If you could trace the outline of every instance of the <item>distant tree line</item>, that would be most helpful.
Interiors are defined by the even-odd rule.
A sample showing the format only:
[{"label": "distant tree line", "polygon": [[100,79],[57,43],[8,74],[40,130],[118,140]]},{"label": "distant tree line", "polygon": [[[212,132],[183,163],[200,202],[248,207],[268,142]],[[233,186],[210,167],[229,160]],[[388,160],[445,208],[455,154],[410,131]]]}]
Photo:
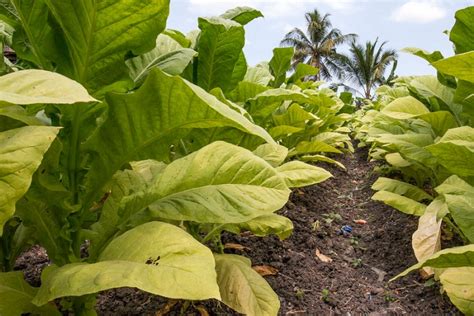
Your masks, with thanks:
[{"label": "distant tree line", "polygon": [[[344,34],[337,28],[333,28],[329,14],[322,15],[318,10],[314,10],[305,14],[306,30],[295,28],[286,34],[281,42],[281,46],[290,46],[295,48],[295,54],[293,60],[293,67],[300,63],[305,63],[319,68],[319,73],[311,79],[316,80],[325,80],[331,82],[333,86],[342,86],[349,90],[358,91],[364,98],[372,99],[374,89],[381,84],[388,84],[396,77],[395,72],[397,65],[397,54],[395,50],[385,48],[386,42],[379,42],[378,38],[373,41],[368,41],[364,44],[358,43],[358,34]],[[343,53],[336,49],[343,44],[349,44],[349,53]],[[391,70],[386,77],[387,70],[391,65]]]}]

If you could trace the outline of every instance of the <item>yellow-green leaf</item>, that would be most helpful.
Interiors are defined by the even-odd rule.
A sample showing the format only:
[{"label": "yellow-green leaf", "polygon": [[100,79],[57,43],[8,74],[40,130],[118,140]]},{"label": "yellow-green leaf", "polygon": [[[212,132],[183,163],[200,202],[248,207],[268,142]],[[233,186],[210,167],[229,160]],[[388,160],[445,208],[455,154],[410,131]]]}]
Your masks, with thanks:
[{"label": "yellow-green leaf", "polygon": [[15,204],[27,191],[31,183],[32,176],[40,164],[46,151],[47,151],[60,129],[55,127],[33,126],[27,126],[16,129],[0,132],[0,232],[0,236],[2,235],[4,223],[15,213]]},{"label": "yellow-green leaf", "polygon": [[91,102],[96,100],[88,94],[87,90],[82,85],[77,82],[57,73],[41,70],[32,70],[34,69],[15,72],[0,77],[0,100],[8,103],[25,105],[30,104],[71,104],[79,102]]},{"label": "yellow-green leaf", "polygon": [[280,307],[280,303],[278,297],[262,276],[252,269],[250,260],[241,256],[225,254],[221,255],[215,254],[217,277],[217,281],[219,285],[222,301],[236,311],[251,316],[272,316],[277,315]]},{"label": "yellow-green leaf", "polygon": [[126,287],[135,287],[153,294],[177,299],[200,300],[213,298],[220,299],[219,289],[216,282],[215,262],[211,251],[183,230],[173,225],[159,222],[151,222],[137,227],[114,239],[100,255],[99,262],[91,264],[83,263],[73,263],[61,267],[51,266],[45,269],[42,276],[42,285],[33,302],[38,306],[60,297],[85,295],[113,288]]}]

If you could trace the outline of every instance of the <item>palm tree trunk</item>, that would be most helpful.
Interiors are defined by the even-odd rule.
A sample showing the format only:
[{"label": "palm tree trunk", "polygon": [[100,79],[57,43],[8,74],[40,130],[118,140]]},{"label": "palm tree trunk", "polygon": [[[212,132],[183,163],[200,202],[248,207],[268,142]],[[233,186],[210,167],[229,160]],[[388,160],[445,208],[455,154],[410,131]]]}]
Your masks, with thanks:
[{"label": "palm tree trunk", "polygon": [[318,73],[314,76],[316,81],[320,81],[321,78],[320,73],[320,65],[321,67],[320,61],[318,57],[319,56],[314,56],[311,58],[311,62],[310,65],[318,69]]},{"label": "palm tree trunk", "polygon": [[371,86],[368,82],[365,89],[365,98],[370,100],[372,99],[371,92]]}]

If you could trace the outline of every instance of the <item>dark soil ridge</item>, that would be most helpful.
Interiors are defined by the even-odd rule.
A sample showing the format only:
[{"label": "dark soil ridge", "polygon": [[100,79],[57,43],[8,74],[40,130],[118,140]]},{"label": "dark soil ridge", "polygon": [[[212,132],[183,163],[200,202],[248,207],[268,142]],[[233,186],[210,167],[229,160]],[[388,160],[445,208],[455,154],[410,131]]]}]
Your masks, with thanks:
[{"label": "dark soil ridge", "polygon": [[[255,265],[269,265],[278,269],[278,275],[265,277],[281,300],[280,315],[350,315],[354,314],[379,315],[458,315],[459,313],[446,296],[441,294],[438,286],[427,283],[416,273],[388,284],[389,279],[416,262],[411,246],[411,236],[416,229],[417,223],[414,218],[403,214],[383,204],[370,200],[373,193],[370,187],[377,177],[372,171],[375,164],[367,163],[366,149],[358,149],[354,155],[348,155],[339,159],[347,168],[347,172],[330,165],[323,165],[335,176],[324,183],[294,191],[289,202],[279,213],[288,217],[293,221],[295,228],[291,237],[283,241],[275,237],[260,238],[244,234],[237,236],[226,234],[223,238],[224,242],[238,243],[248,248],[243,251],[227,251],[249,257]],[[99,315],[160,315],[170,310],[170,315],[179,315],[182,304],[167,304],[169,300],[130,288],[105,291],[99,295],[97,309]],[[41,270],[49,263],[46,254],[40,247],[33,247],[18,259],[16,269],[25,271],[26,281],[38,287]],[[190,305],[184,315],[206,315],[202,311],[202,304],[210,315],[236,315],[220,303],[209,301]],[[343,225],[350,225],[354,228],[352,234],[345,236],[337,233]],[[316,249],[333,260],[328,263],[321,262],[315,255]],[[358,219],[366,220],[368,224],[362,225],[352,222]]]}]

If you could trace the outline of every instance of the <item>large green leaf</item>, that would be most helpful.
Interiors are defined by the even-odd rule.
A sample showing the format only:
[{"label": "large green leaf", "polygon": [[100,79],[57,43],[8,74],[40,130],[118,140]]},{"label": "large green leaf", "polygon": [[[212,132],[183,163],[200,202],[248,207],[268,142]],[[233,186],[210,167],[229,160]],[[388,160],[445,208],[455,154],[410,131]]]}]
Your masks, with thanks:
[{"label": "large green leaf", "polygon": [[105,249],[99,257],[99,262],[93,264],[79,263],[69,264],[61,267],[51,266],[45,269],[42,276],[42,285],[33,302],[37,305],[42,305],[59,297],[84,295],[94,293],[108,289],[122,287],[135,287],[153,294],[177,299],[200,300],[213,298],[220,299],[219,290],[217,285],[214,259],[210,250],[184,231],[173,225],[157,222],[151,222],[135,228],[114,239]]},{"label": "large green leaf", "polygon": [[68,255],[70,255],[70,241],[64,235],[63,231],[65,224],[65,215],[63,210],[53,205],[51,194],[40,189],[37,193],[41,196],[36,196],[34,200],[30,197],[32,188],[30,188],[30,192],[28,192],[27,199],[23,199],[18,202],[15,215],[21,219],[23,226],[33,232],[34,240],[47,250],[48,256],[54,263],[60,265],[68,263]]},{"label": "large green leaf", "polygon": [[282,114],[273,114],[273,120],[276,125],[285,125],[297,127],[305,127],[308,122],[311,121],[319,120],[319,118],[310,112],[307,111],[302,107],[298,104],[292,104],[287,111]]},{"label": "large green leaf", "polygon": [[131,59],[126,62],[133,80],[140,83],[144,80],[152,68],[157,67],[171,75],[180,75],[198,53],[189,48],[184,48],[175,40],[169,36],[161,33],[156,40],[156,45],[154,49],[146,53]]},{"label": "large green leaf", "polygon": [[52,305],[47,305],[39,307],[32,304],[32,298],[37,294],[37,289],[30,286],[24,279],[23,272],[10,272],[6,273],[0,273],[0,315],[10,316],[11,315],[22,315],[28,313],[36,315],[52,316],[61,315]]},{"label": "large green leaf", "polygon": [[442,136],[450,129],[455,128],[459,126],[454,116],[450,112],[444,111],[435,111],[437,112],[432,112],[424,114],[419,116],[419,118],[429,123],[434,131],[438,136]]},{"label": "large green leaf", "polygon": [[461,111],[461,106],[453,102],[455,90],[442,84],[437,77],[431,76],[419,76],[411,80],[409,84],[409,89],[418,96],[426,100],[431,106],[431,111],[443,110],[447,110],[451,111],[454,115],[458,116]]},{"label": "large green leaf", "polygon": [[217,280],[221,293],[222,301],[236,311],[251,316],[268,316],[277,315],[280,307],[280,303],[278,297],[268,284],[257,272],[252,269],[250,260],[241,256],[225,254],[226,255],[215,255],[217,275]]},{"label": "large green leaf", "polygon": [[420,57],[424,59],[430,63],[440,60],[444,58],[440,51],[435,51],[431,53],[426,51],[425,50],[414,47],[407,47],[401,50],[404,52],[410,53],[416,56]]},{"label": "large green leaf", "polygon": [[97,252],[116,232],[156,218],[175,220],[186,220],[204,223],[237,223],[246,222],[257,217],[271,214],[281,208],[287,201],[290,192],[282,178],[275,169],[261,158],[246,149],[222,142],[215,142],[183,158],[176,160],[168,165],[160,164],[152,168],[138,169],[134,162],[134,172],[129,170],[117,173],[109,189],[111,193],[103,208],[100,219],[92,228],[94,233],[91,238],[92,252]]},{"label": "large green leaf", "polygon": [[285,180],[288,186],[292,188],[297,187],[302,187],[316,184],[324,181],[331,177],[332,177],[331,173],[322,168],[318,167],[299,161],[292,161],[282,165],[276,169]]},{"label": "large green leaf", "polygon": [[275,144],[263,144],[256,148],[253,152],[256,155],[262,158],[274,167],[278,167],[283,163],[286,158],[288,154],[288,149],[283,146]]},{"label": "large green leaf", "polygon": [[469,267],[449,268],[444,270],[439,276],[440,281],[443,285],[443,289],[447,294],[452,302],[460,311],[466,315],[474,315],[474,266]]},{"label": "large green leaf", "polygon": [[302,93],[297,91],[280,88],[275,89],[267,90],[257,95],[248,101],[249,106],[248,111],[253,116],[258,116],[265,117],[269,115],[276,109],[285,101],[291,101],[299,103],[306,103],[310,101],[309,97]]},{"label": "large green leaf", "polygon": [[[410,47],[408,48],[403,48],[405,49],[401,50],[406,52],[411,53],[416,56],[420,57],[429,62],[430,64],[439,60],[443,59],[444,57],[440,51],[435,51],[431,53],[421,49],[417,48]],[[439,72],[438,71],[437,76],[439,82],[447,86],[454,87],[456,87],[456,81],[454,77],[445,75]],[[400,88],[403,89],[404,87]]]},{"label": "large green leaf", "polygon": [[293,134],[304,131],[305,127],[298,127],[286,125],[279,125],[274,127],[270,128],[269,132],[272,137],[276,140],[279,140],[283,138],[291,136]]},{"label": "large green leaf", "polygon": [[300,157],[302,158],[299,159],[306,162],[320,162],[320,161],[329,163],[337,165],[340,168],[344,170],[346,170],[346,167],[340,162],[336,160],[323,155],[308,155]]},{"label": "large green leaf", "polygon": [[441,84],[436,77],[432,76],[418,76],[411,80],[409,88],[417,92],[421,96],[427,99],[432,97],[436,97],[447,105],[449,105],[453,102],[453,98],[454,90],[447,87]]},{"label": "large green leaf", "polygon": [[237,83],[232,81],[232,75],[235,67],[238,62],[245,43],[243,26],[235,21],[222,18],[199,18],[199,27],[201,30],[198,46],[199,59],[197,67],[197,84],[204,89],[208,91],[216,87],[221,88],[224,92],[234,89],[232,85]]},{"label": "large green leaf", "polygon": [[336,132],[323,132],[318,134],[311,139],[314,141],[320,141],[331,145],[335,147],[340,147],[344,148],[344,146],[348,148],[351,152],[352,150],[353,152],[351,139],[348,134]]},{"label": "large green leaf", "polygon": [[415,117],[430,112],[420,101],[410,96],[406,96],[408,97],[397,98],[382,109],[381,113],[395,119],[406,119]]},{"label": "large green leaf", "polygon": [[393,166],[398,168],[402,168],[411,166],[411,163],[403,158],[399,153],[389,153],[384,157],[387,162]]},{"label": "large green leaf", "polygon": [[15,204],[27,191],[31,183],[32,176],[40,164],[46,151],[47,151],[59,131],[59,128],[53,127],[31,126],[27,126],[16,129],[0,132],[0,190],[2,193],[0,196],[0,236],[2,235],[4,223],[15,213]]},{"label": "large green leaf", "polygon": [[244,52],[242,51],[238,59],[232,72],[230,88],[227,90],[229,91],[235,88],[244,78],[247,72],[248,67],[247,60],[246,60]]},{"label": "large green leaf", "polygon": [[223,92],[220,88],[216,88],[212,90],[209,93],[216,97],[217,99],[242,115],[252,122],[253,122],[253,119],[249,113],[241,106],[227,99]]},{"label": "large green leaf", "polygon": [[463,111],[462,115],[466,116],[471,123],[470,125],[474,125],[474,92],[473,94],[474,88],[474,83],[469,82],[461,80],[459,80],[457,84],[457,88],[455,93],[454,100],[456,103],[462,105],[462,109]]},{"label": "large green leaf", "polygon": [[[319,69],[309,65],[303,63],[298,63],[294,72],[288,80],[288,83],[294,83],[298,81],[302,80],[307,76],[315,76],[319,71]],[[352,93],[351,96],[352,98]]]},{"label": "large green leaf", "polygon": [[449,209],[450,213],[460,230],[461,230],[471,243],[474,243],[474,187],[470,185],[458,177],[454,175],[447,179],[439,186],[435,188],[437,192],[443,196]]},{"label": "large green leaf", "polygon": [[243,231],[250,231],[255,235],[260,237],[264,237],[273,234],[277,235],[281,240],[283,240],[289,237],[293,231],[293,224],[291,220],[283,216],[276,214],[269,214],[271,215],[266,215],[255,218],[247,222],[237,224],[233,224],[225,225],[224,230],[227,230],[237,234]]},{"label": "large green leaf", "polygon": [[0,104],[0,132],[11,129],[20,127],[26,125],[45,125],[42,121],[28,113],[24,107],[17,105],[4,104]]},{"label": "large green leaf", "polygon": [[287,72],[290,68],[292,59],[294,54],[294,49],[291,47],[283,47],[281,48],[275,48],[273,51],[273,56],[269,63],[270,69],[275,79],[274,80],[272,85],[275,87],[280,87],[283,82],[285,81]]},{"label": "large green leaf", "polygon": [[20,104],[24,105],[31,104],[69,104],[81,102],[91,102],[96,100],[89,95],[84,87],[75,81],[56,73],[42,70],[24,70],[15,72],[0,77],[0,101],[7,102],[13,104]]},{"label": "large green leaf", "polygon": [[435,157],[436,157],[439,163],[455,174],[462,176],[474,176],[474,165],[468,162],[474,161],[474,128],[466,126],[448,130],[442,138],[436,143],[425,148]]},{"label": "large green leaf", "polygon": [[[61,40],[54,33],[54,27],[48,21],[50,13],[44,0],[12,0],[10,1],[3,1],[2,7],[7,9],[11,19],[6,20],[15,28],[12,41],[12,45],[19,58],[32,62],[41,68],[47,70],[54,70],[53,63],[55,59],[60,58],[60,48]],[[5,2],[9,2],[13,6],[7,8]]]},{"label": "large green leaf", "polygon": [[283,207],[287,200],[289,192],[278,172],[262,159],[251,152],[242,148],[222,142],[215,142],[198,151],[168,165],[155,181],[155,185],[151,190],[159,197],[149,208],[152,216],[175,220],[188,220],[205,223],[236,223],[243,222],[262,215],[270,214]]},{"label": "large green leaf", "polygon": [[[235,111],[198,87],[179,77],[172,77],[157,69],[153,69],[144,84],[136,92],[128,94],[110,94],[107,98],[109,109],[107,119],[86,146],[97,154],[92,164],[88,183],[89,195],[87,202],[91,203],[100,190],[116,171],[129,161],[146,159],[169,160],[170,146],[180,139],[190,134],[193,129],[223,127],[235,128],[234,136],[238,139],[244,135],[248,135],[273,143],[273,139],[260,127],[252,123]],[[117,138],[117,131],[129,131]]]},{"label": "large green leaf", "polygon": [[471,82],[474,82],[474,73],[472,70],[474,67],[474,51],[464,53],[460,54],[431,63],[436,69],[442,73],[454,76],[459,79]]},{"label": "large green leaf", "polygon": [[241,7],[237,7],[229,10],[222,14],[221,17],[226,19],[230,19],[243,25],[247,24],[253,20],[260,17],[263,17],[263,15],[260,11],[250,7],[246,7],[245,6]]},{"label": "large green leaf", "polygon": [[309,154],[321,152],[338,153],[342,153],[339,149],[335,148],[335,147],[320,141],[301,141],[303,142],[298,143],[296,147],[292,150],[290,151],[289,156],[291,156]]},{"label": "large green leaf", "polygon": [[434,198],[423,190],[415,186],[405,182],[383,177],[379,177],[376,182],[372,185],[372,189],[378,191],[384,190],[401,195],[405,196],[416,201],[428,200],[432,200]]},{"label": "large green leaf", "polygon": [[373,200],[380,201],[390,206],[391,206],[404,213],[411,215],[421,216],[425,211],[426,207],[427,206],[414,200],[392,192],[382,190],[375,193],[372,197]]},{"label": "large green leaf", "polygon": [[191,42],[186,36],[186,35],[181,32],[177,30],[171,29],[167,29],[161,34],[166,35],[172,39],[180,45],[180,47],[186,48],[190,48],[191,46]]},{"label": "large green leaf", "polygon": [[136,55],[142,54],[152,49],[155,45],[155,40],[158,34],[164,29],[169,9],[169,0],[86,0],[82,1],[68,0],[61,1],[45,0],[55,19],[60,26],[68,49],[68,53],[63,53],[63,58],[56,60],[60,72],[76,80],[82,84],[90,91],[95,92],[104,87],[119,81],[128,81],[129,77],[125,63],[125,57],[131,51]]},{"label": "large green leaf", "polygon": [[259,94],[265,91],[270,89],[270,88],[258,83],[250,82],[246,81],[242,81],[238,83],[237,87],[228,94],[227,93],[227,97],[231,100],[235,102],[245,103],[249,99],[253,98]]},{"label": "large green leaf", "polygon": [[249,82],[264,85],[262,86],[267,86],[270,82],[270,81],[274,79],[270,71],[268,63],[261,63],[253,67],[248,67],[247,71],[243,80],[247,82]]},{"label": "large green leaf", "polygon": [[449,34],[451,40],[455,45],[457,54],[468,52],[474,50],[474,44],[472,40],[474,37],[474,7],[471,6],[457,11],[455,16],[456,18],[456,22]]},{"label": "large green leaf", "polygon": [[464,246],[449,248],[445,249],[437,252],[428,258],[412,266],[401,273],[392,279],[392,280],[406,275],[411,272],[423,267],[442,268],[467,267],[474,267],[474,243],[469,245]]}]

